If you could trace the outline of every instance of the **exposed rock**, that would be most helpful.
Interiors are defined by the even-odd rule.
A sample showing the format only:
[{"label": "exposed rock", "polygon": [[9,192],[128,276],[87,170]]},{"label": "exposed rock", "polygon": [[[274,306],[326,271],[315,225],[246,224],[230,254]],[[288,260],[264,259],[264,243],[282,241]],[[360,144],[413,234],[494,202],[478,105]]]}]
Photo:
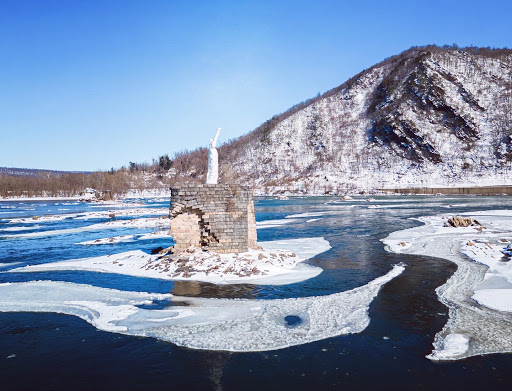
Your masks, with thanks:
[{"label": "exposed rock", "polygon": [[163,247],[159,247],[155,248],[151,250],[151,254],[161,254],[161,253],[163,249]]},{"label": "exposed rock", "polygon": [[460,227],[479,226],[481,231],[481,228],[485,228],[478,220],[467,217],[455,216],[450,218],[444,224],[445,227],[454,227],[456,228]]},{"label": "exposed rock", "polygon": [[170,246],[170,247],[165,248],[160,251],[159,254],[167,254],[172,253],[172,251],[174,248],[174,246]]}]

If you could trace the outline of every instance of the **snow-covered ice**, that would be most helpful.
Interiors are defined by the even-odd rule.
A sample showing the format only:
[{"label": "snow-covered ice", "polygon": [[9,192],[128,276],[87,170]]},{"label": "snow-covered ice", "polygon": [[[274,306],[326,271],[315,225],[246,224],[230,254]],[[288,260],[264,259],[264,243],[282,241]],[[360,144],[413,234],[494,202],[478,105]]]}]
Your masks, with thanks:
[{"label": "snow-covered ice", "polygon": [[168,230],[169,222],[168,218],[164,216],[162,217],[154,217],[131,219],[123,219],[107,221],[102,223],[93,224],[82,227],[57,230],[48,230],[28,233],[5,235],[4,238],[12,238],[10,239],[29,237],[39,237],[70,234],[81,232],[93,231],[105,229],[120,228],[154,228],[157,232],[167,228]]},{"label": "snow-covered ice", "polygon": [[441,346],[437,349],[435,353],[427,357],[437,360],[451,360],[457,357],[464,355],[467,351],[469,347],[469,338],[462,334],[455,333],[451,333],[446,336],[443,341]]},{"label": "snow-covered ice", "polygon": [[[395,265],[388,273],[371,281],[366,285],[344,292],[323,296],[269,300],[218,299],[175,297],[171,295],[121,291],[66,282],[40,281],[0,284],[0,311],[18,312],[22,311],[63,313],[80,317],[101,330],[139,336],[152,337],[195,349],[234,351],[259,351],[274,350],[307,343],[341,335],[362,332],[369,323],[369,306],[383,285],[403,272],[404,266]],[[157,310],[141,308],[141,305],[169,299],[187,304],[189,306],[172,306]],[[285,320],[290,315],[300,320],[291,325]]]},{"label": "snow-covered ice", "polygon": [[124,242],[128,242],[134,240],[135,235],[120,235],[120,236],[101,238],[93,240],[76,243],[76,244],[81,245],[93,245],[114,244]]},{"label": "snow-covered ice", "polygon": [[0,231],[3,232],[13,232],[24,231],[28,230],[39,229],[43,227],[40,225],[32,225],[30,226],[17,226],[0,228]]},{"label": "snow-covered ice", "polygon": [[278,227],[298,221],[297,219],[285,218],[286,219],[281,219],[267,220],[259,222],[256,223],[257,230],[258,229],[273,228]]},{"label": "snow-covered ice", "polygon": [[501,352],[512,352],[512,336],[510,332],[512,325],[512,264],[505,259],[510,256],[505,250],[512,237],[512,212],[499,210],[465,213],[466,216],[476,216],[486,229],[476,226],[454,228],[443,226],[449,216],[437,216],[423,217],[419,219],[425,225],[392,233],[383,241],[388,251],[429,256],[447,259],[457,264],[458,268],[445,284],[436,289],[440,299],[449,309],[449,320],[443,329],[437,334],[433,343],[435,350],[427,357],[433,360],[451,360],[478,355]]},{"label": "snow-covered ice", "polygon": [[294,219],[301,218],[314,217],[318,217],[333,213],[334,212],[328,211],[319,211],[317,212],[309,212],[297,214],[294,214],[285,216],[286,219]]},{"label": "snow-covered ice", "polygon": [[[490,243],[488,240],[472,241],[470,240],[461,245],[461,251],[473,260],[488,266],[483,280],[479,285],[475,287],[475,294],[471,297],[481,304],[496,310],[512,312],[512,269],[511,254],[506,249],[510,241],[503,242],[503,238],[494,243]],[[492,216],[504,216],[495,214]]]},{"label": "snow-covered ice", "polygon": [[124,242],[130,242],[138,240],[144,240],[163,239],[168,238],[166,239],[172,240],[172,238],[169,234],[167,230],[157,231],[143,234],[123,235],[115,236],[100,238],[93,240],[76,243],[76,244],[81,245],[93,245],[114,244]]},{"label": "snow-covered ice", "polygon": [[512,312],[512,288],[510,289],[486,289],[476,290],[472,298],[478,302],[490,308],[501,311],[505,311]]}]

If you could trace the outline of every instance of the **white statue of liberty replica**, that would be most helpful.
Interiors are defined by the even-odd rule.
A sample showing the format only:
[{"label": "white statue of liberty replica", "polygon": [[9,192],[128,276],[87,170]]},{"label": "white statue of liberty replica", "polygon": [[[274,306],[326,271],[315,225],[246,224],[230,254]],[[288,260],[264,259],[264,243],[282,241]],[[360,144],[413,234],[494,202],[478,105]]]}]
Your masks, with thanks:
[{"label": "white statue of liberty replica", "polygon": [[214,139],[210,139],[209,145],[208,162],[208,171],[207,175],[206,184],[218,184],[218,153],[216,147],[217,140],[220,132],[221,128],[217,128],[217,131]]}]

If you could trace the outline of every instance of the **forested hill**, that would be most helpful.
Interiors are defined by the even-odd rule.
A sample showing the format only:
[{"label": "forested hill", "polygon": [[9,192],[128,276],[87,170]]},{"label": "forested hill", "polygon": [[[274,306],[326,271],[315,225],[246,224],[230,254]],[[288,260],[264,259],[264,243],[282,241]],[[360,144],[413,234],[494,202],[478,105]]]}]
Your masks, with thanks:
[{"label": "forested hill", "polygon": [[[399,186],[421,186],[470,184],[510,184],[512,180],[511,170],[512,158],[512,49],[466,48],[427,46],[415,47],[387,59],[364,71],[337,87],[270,119],[253,131],[220,147],[219,154],[222,180],[266,186],[285,186],[291,189],[301,189],[311,193],[343,189],[362,190]],[[203,180],[206,174],[206,148],[176,156],[173,163],[182,180]]]}]

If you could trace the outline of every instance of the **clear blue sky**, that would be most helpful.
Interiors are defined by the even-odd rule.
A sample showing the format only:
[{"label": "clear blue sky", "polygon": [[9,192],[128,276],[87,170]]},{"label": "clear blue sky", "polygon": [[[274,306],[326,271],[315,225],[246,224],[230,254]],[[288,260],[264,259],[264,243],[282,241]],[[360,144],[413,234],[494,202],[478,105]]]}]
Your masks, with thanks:
[{"label": "clear blue sky", "polygon": [[160,155],[205,146],[217,127],[222,127],[220,143],[250,131],[269,118],[297,103],[336,86],[360,71],[411,46],[434,43],[499,47],[512,47],[511,21],[512,7],[510,1],[320,1],[160,1],[0,0],[0,166],[73,170],[109,169],[135,162],[150,161]]}]

